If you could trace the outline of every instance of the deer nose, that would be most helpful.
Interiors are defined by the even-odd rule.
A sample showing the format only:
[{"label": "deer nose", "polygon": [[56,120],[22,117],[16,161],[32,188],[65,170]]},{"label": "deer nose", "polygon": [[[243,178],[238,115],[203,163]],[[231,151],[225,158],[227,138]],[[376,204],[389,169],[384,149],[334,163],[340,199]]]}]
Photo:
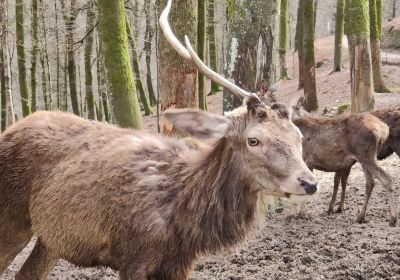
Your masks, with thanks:
[{"label": "deer nose", "polygon": [[315,193],[316,192],[318,188],[317,189],[318,182],[316,181],[309,181],[301,179],[300,182],[301,187],[305,189],[306,194],[310,194],[310,195]]}]

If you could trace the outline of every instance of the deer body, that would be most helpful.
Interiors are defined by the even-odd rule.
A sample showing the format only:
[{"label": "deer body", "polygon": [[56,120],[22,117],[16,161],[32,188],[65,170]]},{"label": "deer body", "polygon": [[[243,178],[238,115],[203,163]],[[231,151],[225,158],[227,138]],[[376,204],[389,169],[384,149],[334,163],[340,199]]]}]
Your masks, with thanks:
[{"label": "deer body", "polygon": [[[246,140],[235,136],[248,125],[253,127],[262,122],[271,127],[271,134],[290,127],[285,125],[275,131],[270,122],[282,122],[272,110],[260,109],[259,117],[236,118],[227,128],[228,134],[216,140],[214,144],[195,148],[184,140],[173,139],[84,120],[66,113],[38,112],[20,121],[0,136],[0,273],[4,270],[12,260],[26,245],[34,233],[38,240],[30,256],[18,273],[15,279],[44,279],[60,258],[81,266],[108,266],[119,271],[122,279],[186,279],[196,258],[201,255],[218,252],[224,248],[231,248],[242,242],[254,228],[260,225],[262,212],[258,207],[263,193],[288,196],[291,189],[293,194],[304,195],[315,193],[300,185],[295,177],[300,176],[309,180],[316,180],[301,160],[301,153],[296,160],[285,159],[285,166],[280,167],[279,160],[267,168],[265,160],[261,171],[259,161],[246,151]],[[284,168],[299,164],[293,176]],[[205,114],[194,110],[183,114]],[[281,190],[278,184],[287,184],[287,189]],[[174,113],[169,118],[175,122]]]},{"label": "deer body", "polygon": [[332,213],[336,198],[340,182],[342,182],[342,193],[341,202],[337,212],[342,212],[344,207],[345,191],[349,174],[352,166],[357,162],[361,163],[366,179],[366,197],[362,208],[357,219],[358,222],[364,222],[367,205],[374,186],[374,178],[376,178],[381,182],[388,193],[390,210],[390,224],[393,225],[397,222],[397,216],[391,177],[377,164],[377,155],[386,142],[389,137],[389,127],[377,118],[370,114],[366,113],[344,115],[332,117],[320,117],[314,116],[305,112],[301,109],[297,108],[298,114],[293,121],[299,128],[304,135],[303,148],[303,158],[311,170],[316,169],[335,173],[333,196],[329,207],[328,214]]}]

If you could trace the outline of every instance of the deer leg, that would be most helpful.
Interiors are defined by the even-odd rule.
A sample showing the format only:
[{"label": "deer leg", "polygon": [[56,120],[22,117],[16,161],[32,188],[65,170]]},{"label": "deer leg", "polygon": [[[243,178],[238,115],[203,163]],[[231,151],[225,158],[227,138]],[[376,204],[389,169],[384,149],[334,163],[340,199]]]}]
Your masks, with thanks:
[{"label": "deer leg", "polygon": [[374,184],[373,177],[369,171],[365,170],[364,169],[364,173],[366,180],[366,194],[363,206],[362,207],[361,211],[360,211],[356,221],[359,223],[364,223],[365,221],[366,211],[370,196],[374,187]]},{"label": "deer leg", "polygon": [[341,182],[342,186],[341,197],[340,204],[336,211],[336,213],[340,213],[343,212],[344,208],[345,198],[346,194],[346,190],[348,178],[351,170],[351,168],[344,170],[342,174]]},{"label": "deer leg", "polygon": [[4,214],[0,219],[0,275],[4,272],[9,265],[18,254],[28,243],[33,235],[30,227],[29,223],[16,223],[15,218],[14,220],[9,217],[5,217]]},{"label": "deer leg", "polygon": [[370,166],[372,175],[380,181],[385,189],[388,193],[388,199],[390,211],[390,220],[389,225],[394,227],[397,221],[397,212],[395,200],[394,191],[392,187],[393,183],[391,178],[375,161],[373,165],[371,167]]},{"label": "deer leg", "polygon": [[337,195],[338,189],[338,188],[342,174],[342,171],[339,171],[335,173],[334,182],[334,186],[333,193],[331,199],[331,200],[327,213],[329,215],[333,213],[333,211]]},{"label": "deer leg", "polygon": [[46,279],[51,270],[58,261],[60,259],[52,253],[39,238],[38,239],[30,255],[16,275],[15,278],[17,280],[24,280],[28,279],[33,280],[42,280]]}]

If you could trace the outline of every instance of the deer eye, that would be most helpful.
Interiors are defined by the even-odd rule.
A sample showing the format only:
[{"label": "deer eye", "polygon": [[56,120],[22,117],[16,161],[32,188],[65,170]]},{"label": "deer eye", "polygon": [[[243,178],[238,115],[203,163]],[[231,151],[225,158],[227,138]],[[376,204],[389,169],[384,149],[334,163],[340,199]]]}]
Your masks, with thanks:
[{"label": "deer eye", "polygon": [[260,141],[256,138],[248,138],[248,144],[251,146],[258,146],[260,143]]}]

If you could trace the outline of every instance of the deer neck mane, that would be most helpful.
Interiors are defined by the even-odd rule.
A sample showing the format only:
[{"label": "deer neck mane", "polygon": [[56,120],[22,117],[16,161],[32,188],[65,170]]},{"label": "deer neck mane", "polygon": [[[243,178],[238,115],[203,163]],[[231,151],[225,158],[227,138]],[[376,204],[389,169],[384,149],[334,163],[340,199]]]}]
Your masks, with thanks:
[{"label": "deer neck mane", "polygon": [[196,254],[213,253],[223,248],[230,248],[243,241],[251,230],[259,221],[259,191],[251,187],[251,181],[243,174],[241,165],[243,161],[239,158],[239,153],[232,148],[225,137],[215,144],[214,148],[205,158],[194,165],[185,180],[185,186],[177,199],[177,203],[172,214],[177,238],[183,238],[186,247]]}]

